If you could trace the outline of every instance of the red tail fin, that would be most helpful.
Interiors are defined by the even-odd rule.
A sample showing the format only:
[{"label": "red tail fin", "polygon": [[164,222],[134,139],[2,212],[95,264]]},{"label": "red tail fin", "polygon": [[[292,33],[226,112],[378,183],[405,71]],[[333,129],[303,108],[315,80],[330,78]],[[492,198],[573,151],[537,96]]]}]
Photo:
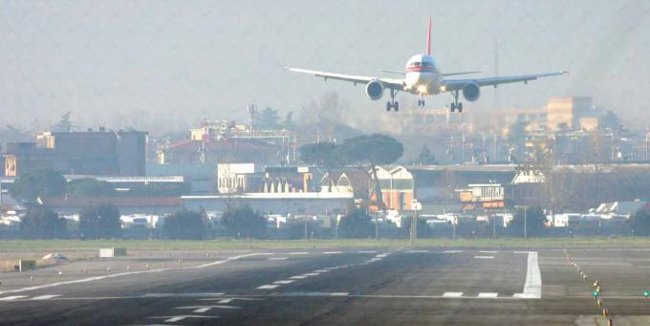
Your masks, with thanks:
[{"label": "red tail fin", "polygon": [[427,37],[427,55],[431,55],[431,30],[432,22],[431,17],[429,17],[429,21]]}]

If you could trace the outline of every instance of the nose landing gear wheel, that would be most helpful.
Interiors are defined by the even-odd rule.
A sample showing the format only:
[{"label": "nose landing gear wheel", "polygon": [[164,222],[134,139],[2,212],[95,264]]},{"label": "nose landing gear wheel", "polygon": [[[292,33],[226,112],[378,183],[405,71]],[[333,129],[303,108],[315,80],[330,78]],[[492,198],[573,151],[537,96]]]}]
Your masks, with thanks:
[{"label": "nose landing gear wheel", "polygon": [[388,101],[386,105],[386,111],[391,111],[392,108],[395,112],[399,111],[399,102],[396,101],[392,102]]}]

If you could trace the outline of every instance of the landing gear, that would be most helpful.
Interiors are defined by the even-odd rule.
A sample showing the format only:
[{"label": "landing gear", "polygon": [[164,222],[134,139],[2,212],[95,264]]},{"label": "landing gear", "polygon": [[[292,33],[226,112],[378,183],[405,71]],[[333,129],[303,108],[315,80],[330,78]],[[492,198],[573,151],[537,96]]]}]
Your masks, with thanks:
[{"label": "landing gear", "polygon": [[399,102],[392,100],[394,101],[388,101],[386,104],[386,111],[391,111],[391,109],[394,109],[395,112],[399,111]]},{"label": "landing gear", "polygon": [[386,111],[391,111],[392,108],[395,112],[399,111],[399,104],[395,99],[396,92],[395,89],[391,88],[390,91],[391,100],[387,102],[386,107]]},{"label": "landing gear", "polygon": [[418,99],[418,107],[424,107],[425,105],[425,100],[423,97],[422,99]]},{"label": "landing gear", "polygon": [[450,110],[452,113],[456,110],[458,110],[459,113],[462,113],[463,109],[463,103],[458,100],[459,95],[459,91],[457,90],[456,90],[452,92],[452,93],[454,97],[454,102],[452,102],[450,106]]}]

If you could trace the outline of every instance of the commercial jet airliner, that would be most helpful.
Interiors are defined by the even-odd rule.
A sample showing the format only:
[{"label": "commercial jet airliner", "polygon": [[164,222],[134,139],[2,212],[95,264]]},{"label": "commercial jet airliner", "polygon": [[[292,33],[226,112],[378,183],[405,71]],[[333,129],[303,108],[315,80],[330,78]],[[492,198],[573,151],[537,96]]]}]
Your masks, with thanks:
[{"label": "commercial jet airliner", "polygon": [[543,77],[555,76],[565,74],[565,71],[514,76],[458,79],[446,79],[451,76],[479,73],[475,71],[450,73],[442,73],[431,55],[431,17],[429,23],[427,37],[427,54],[418,54],[411,57],[407,62],[404,72],[386,71],[388,72],[401,74],[404,78],[383,78],[367,76],[340,74],[299,68],[287,67],[290,71],[309,74],[322,78],[326,81],[330,79],[341,80],[366,85],[366,93],[371,100],[377,100],[381,99],[385,90],[389,89],[391,100],[386,103],[386,110],[399,111],[399,103],[394,99],[397,92],[402,91],[421,96],[418,100],[418,106],[425,106],[425,96],[448,92],[452,94],[453,100],[450,106],[451,113],[455,111],[462,112],[463,104],[459,100],[459,95],[461,91],[466,101],[475,102],[480,96],[480,86],[492,86],[496,88],[500,84],[531,81]]}]

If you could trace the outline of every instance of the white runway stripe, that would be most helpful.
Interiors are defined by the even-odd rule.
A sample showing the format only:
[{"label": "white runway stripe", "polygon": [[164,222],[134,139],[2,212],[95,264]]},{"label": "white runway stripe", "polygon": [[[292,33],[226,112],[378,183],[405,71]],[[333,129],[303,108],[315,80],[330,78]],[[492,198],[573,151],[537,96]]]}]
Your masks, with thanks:
[{"label": "white runway stripe", "polygon": [[478,294],[479,299],[480,298],[494,298],[498,297],[498,293],[492,292],[482,292]]},{"label": "white runway stripe", "polygon": [[287,254],[291,255],[306,255],[309,253],[307,252],[292,252]]},{"label": "white runway stripe", "polygon": [[303,275],[298,275],[289,277],[291,279],[304,279],[308,277],[309,276]]},{"label": "white runway stripe", "polygon": [[445,292],[443,295],[443,297],[462,297],[463,293],[464,292]]},{"label": "white runway stripe", "polygon": [[0,298],[0,301],[10,301],[25,298],[27,298],[27,296],[21,295],[16,295],[12,296],[4,297]]},{"label": "white runway stripe", "polygon": [[478,259],[494,259],[494,256],[476,256],[473,258]]},{"label": "white runway stripe", "polygon": [[29,300],[46,300],[61,296],[62,295],[43,295],[39,296],[33,297]]},{"label": "white runway stripe", "polygon": [[444,251],[442,252],[444,253],[463,253],[463,250],[446,250]]},{"label": "white runway stripe", "polygon": [[339,251],[325,251],[327,252],[323,252],[323,254],[340,254],[343,252]]},{"label": "white runway stripe", "polygon": [[257,287],[257,289],[274,289],[280,286],[281,285],[275,284],[269,284],[265,285],[262,285]]},{"label": "white runway stripe", "polygon": [[[526,279],[524,289],[521,295],[522,298],[541,298],[542,290],[542,284],[541,275],[538,262],[538,252],[528,252],[528,263]],[[517,297],[517,294],[514,295]]]},{"label": "white runway stripe", "polygon": [[482,253],[495,254],[498,252],[496,251],[492,251],[482,250],[484,251],[479,251],[479,253]]},{"label": "white runway stripe", "polygon": [[271,257],[267,259],[270,261],[279,261],[286,260],[289,258],[287,257]]},{"label": "white runway stripe", "polygon": [[274,284],[279,284],[283,285],[290,284],[294,282],[294,280],[282,280],[278,281],[275,281]]}]

